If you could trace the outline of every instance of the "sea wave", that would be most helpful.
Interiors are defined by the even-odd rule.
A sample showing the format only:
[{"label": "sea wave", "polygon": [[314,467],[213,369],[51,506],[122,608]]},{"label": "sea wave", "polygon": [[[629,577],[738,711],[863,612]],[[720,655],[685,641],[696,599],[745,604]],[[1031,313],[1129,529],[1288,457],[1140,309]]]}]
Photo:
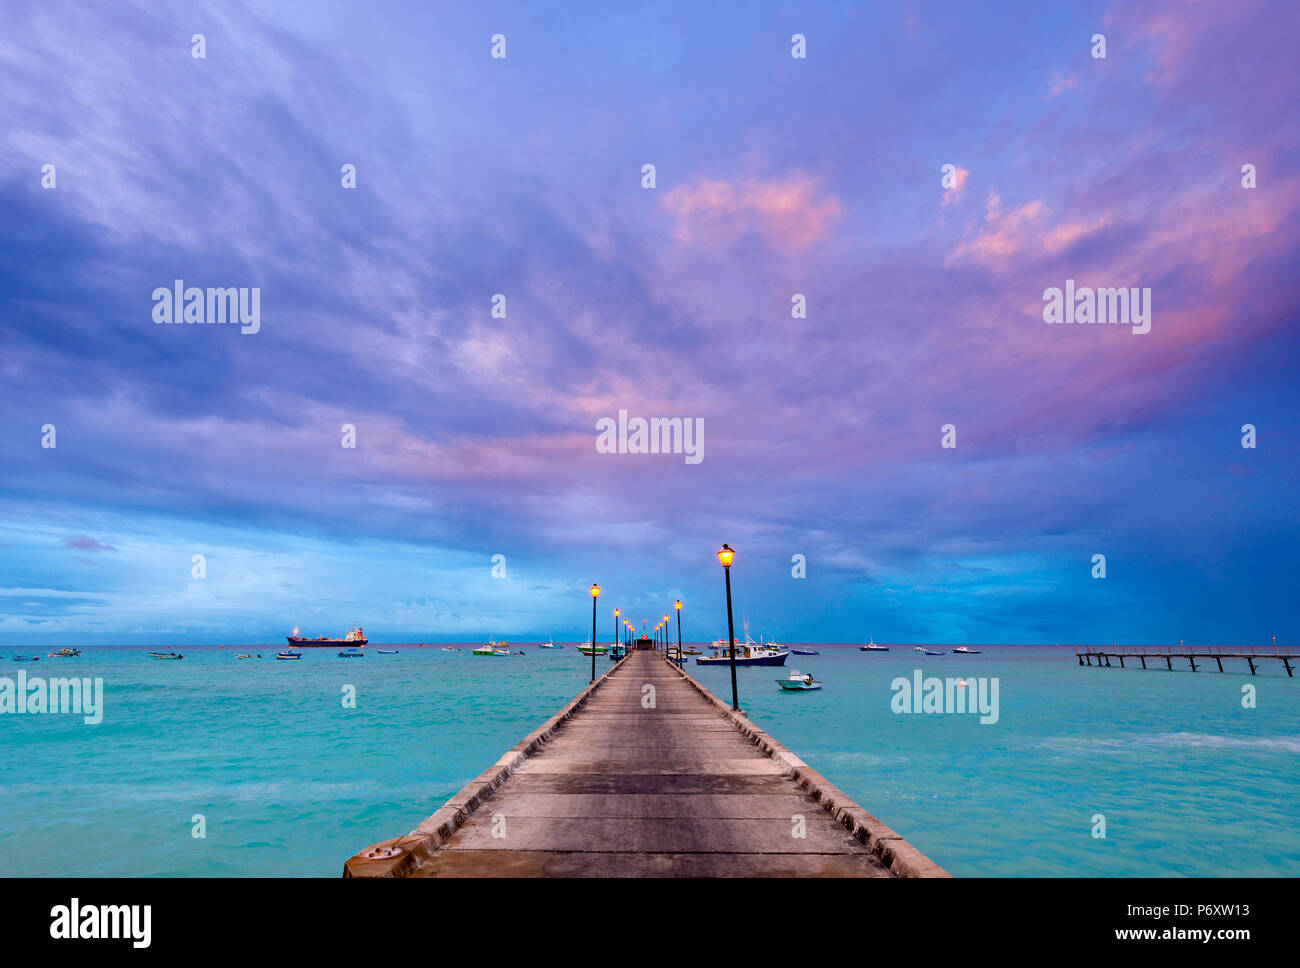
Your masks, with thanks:
[{"label": "sea wave", "polygon": [[1043,739],[1038,745],[1044,749],[1079,752],[1111,752],[1154,748],[1215,749],[1249,750],[1300,755],[1300,735],[1268,736],[1242,736],[1181,732],[1138,734],[1119,737],[1056,736]]}]

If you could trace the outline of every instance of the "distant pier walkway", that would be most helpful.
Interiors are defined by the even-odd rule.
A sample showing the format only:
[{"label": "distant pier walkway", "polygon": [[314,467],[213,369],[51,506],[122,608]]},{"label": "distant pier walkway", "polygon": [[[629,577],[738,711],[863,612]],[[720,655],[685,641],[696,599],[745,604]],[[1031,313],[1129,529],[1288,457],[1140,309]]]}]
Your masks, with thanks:
[{"label": "distant pier walkway", "polygon": [[949,876],[944,871],[770,737],[655,652],[635,650],[407,835],[368,847],[345,862],[345,877],[647,877],[803,877]]},{"label": "distant pier walkway", "polygon": [[1075,649],[1079,664],[1091,666],[1095,658],[1097,667],[1110,667],[1112,659],[1116,660],[1121,668],[1126,668],[1125,660],[1140,662],[1142,669],[1149,668],[1148,661],[1157,669],[1162,660],[1168,670],[1173,670],[1173,659],[1188,663],[1191,671],[1196,671],[1213,661],[1218,672],[1225,672],[1223,664],[1224,659],[1244,661],[1252,674],[1256,674],[1260,664],[1269,661],[1281,661],[1289,678],[1294,676],[1293,664],[1300,663],[1300,652],[1279,650],[1261,651],[1252,647],[1240,648],[1205,647],[1195,648],[1180,647],[1118,648],[1091,648]]}]

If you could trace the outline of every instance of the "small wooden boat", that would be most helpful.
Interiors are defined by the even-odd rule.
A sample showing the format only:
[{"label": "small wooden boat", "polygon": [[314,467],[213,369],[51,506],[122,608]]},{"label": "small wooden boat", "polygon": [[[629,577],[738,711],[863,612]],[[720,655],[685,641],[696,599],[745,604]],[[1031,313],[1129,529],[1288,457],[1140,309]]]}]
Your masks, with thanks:
[{"label": "small wooden boat", "polygon": [[797,670],[792,669],[786,679],[775,680],[783,691],[807,691],[818,690],[822,688],[822,682],[814,680],[812,676],[802,674]]},{"label": "small wooden boat", "polygon": [[356,657],[364,657],[365,653],[359,649],[351,649],[349,650],[341,651],[337,653],[339,657],[351,658]]},{"label": "small wooden boat", "polygon": [[236,659],[251,659],[253,656],[250,654],[236,654]]},{"label": "small wooden boat", "polygon": [[175,652],[168,652],[164,653],[160,652],[150,652],[149,655],[151,658],[163,660],[178,660],[183,659],[183,655]]},{"label": "small wooden boat", "polygon": [[34,662],[39,661],[39,657],[35,656],[31,656],[27,657],[18,655],[13,655],[13,661],[30,661]]},{"label": "small wooden boat", "polygon": [[286,650],[276,654],[276,660],[300,660],[302,657],[302,653]]},{"label": "small wooden boat", "polygon": [[399,654],[398,650],[387,650],[380,649],[376,650],[379,654],[393,655]]},{"label": "small wooden boat", "polygon": [[938,651],[925,648],[921,646],[915,646],[914,650],[923,652],[923,654],[930,656],[941,656],[947,654],[943,651]]}]

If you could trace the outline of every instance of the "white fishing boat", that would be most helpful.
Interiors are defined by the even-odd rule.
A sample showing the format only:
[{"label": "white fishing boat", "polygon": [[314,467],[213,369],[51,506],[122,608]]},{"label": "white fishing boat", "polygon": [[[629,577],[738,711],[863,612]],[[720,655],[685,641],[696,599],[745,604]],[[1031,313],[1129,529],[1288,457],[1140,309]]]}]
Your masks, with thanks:
[{"label": "white fishing boat", "polygon": [[982,654],[982,650],[974,649],[964,646],[957,647],[952,650],[954,654],[971,655],[975,655]]},{"label": "white fishing boat", "polygon": [[818,690],[822,688],[822,683],[813,679],[812,674],[802,674],[797,670],[792,669],[786,679],[779,679],[775,680],[783,691],[807,691]]},{"label": "white fishing boat", "polygon": [[[738,666],[770,666],[783,665],[790,654],[788,650],[772,647],[755,642],[749,634],[747,621],[745,627],[745,642],[736,644],[734,663]],[[715,642],[712,648],[714,653],[709,656],[696,656],[696,665],[729,665],[732,661],[730,645],[725,642]]]}]

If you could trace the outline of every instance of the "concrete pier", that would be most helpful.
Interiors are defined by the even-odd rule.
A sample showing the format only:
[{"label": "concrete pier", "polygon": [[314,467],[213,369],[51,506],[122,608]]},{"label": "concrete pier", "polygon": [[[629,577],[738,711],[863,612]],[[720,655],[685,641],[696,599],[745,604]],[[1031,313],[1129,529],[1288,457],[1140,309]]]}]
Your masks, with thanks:
[{"label": "concrete pier", "polygon": [[838,877],[945,876],[949,875],[776,741],[656,653],[637,649],[501,758],[409,834],[365,848],[345,863],[345,877],[647,877]]}]

